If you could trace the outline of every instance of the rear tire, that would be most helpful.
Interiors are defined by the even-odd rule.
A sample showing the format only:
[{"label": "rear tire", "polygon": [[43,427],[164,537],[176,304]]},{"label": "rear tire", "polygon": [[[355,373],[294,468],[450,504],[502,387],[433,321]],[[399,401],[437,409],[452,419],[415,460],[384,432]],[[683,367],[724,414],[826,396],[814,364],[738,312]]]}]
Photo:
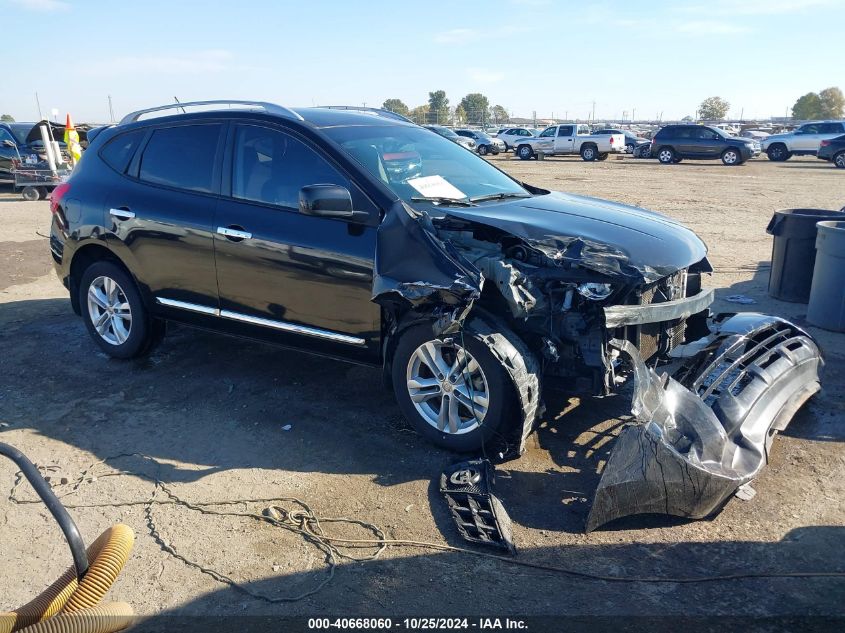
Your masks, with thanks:
[{"label": "rear tire", "polygon": [[832,161],[836,167],[841,169],[845,169],[845,151],[841,151],[834,156]]},{"label": "rear tire", "polygon": [[591,145],[587,145],[582,147],[580,152],[581,158],[585,161],[590,162],[596,160],[598,157],[598,152],[596,147]]},{"label": "rear tire", "polygon": [[632,143],[628,143],[630,144],[626,144],[626,153],[631,154],[633,154],[635,149],[635,145]]},{"label": "rear tire", "polygon": [[770,161],[779,162],[785,161],[792,157],[792,154],[783,143],[775,143],[768,148],[766,152]]},{"label": "rear tire", "polygon": [[675,162],[676,158],[675,153],[673,149],[669,147],[663,147],[658,150],[657,155],[658,160],[662,164],[671,164]]},{"label": "rear tire", "polygon": [[[507,371],[479,336],[469,328],[444,340],[434,337],[430,324],[420,324],[407,329],[398,341],[391,368],[393,386],[400,409],[418,433],[432,443],[451,451],[465,452],[478,450],[496,434],[505,431],[508,424],[513,423],[517,402],[513,384]],[[472,359],[468,367],[453,380],[450,371],[455,369],[459,353],[463,354],[463,344]],[[445,410],[455,416],[446,415],[442,422],[439,413],[443,406],[452,407]],[[483,407],[483,413],[474,412],[468,405]],[[445,378],[440,381],[438,373]]]},{"label": "rear tire", "polygon": [[521,160],[528,160],[534,157],[534,152],[532,148],[528,145],[520,145],[517,150],[517,154]]},{"label": "rear tire", "polygon": [[82,275],[79,286],[79,303],[83,318],[90,335],[105,353],[115,358],[128,359],[141,355],[149,349],[157,332],[150,325],[149,314],[133,279],[122,267],[111,261],[106,260],[96,262],[87,268]]}]

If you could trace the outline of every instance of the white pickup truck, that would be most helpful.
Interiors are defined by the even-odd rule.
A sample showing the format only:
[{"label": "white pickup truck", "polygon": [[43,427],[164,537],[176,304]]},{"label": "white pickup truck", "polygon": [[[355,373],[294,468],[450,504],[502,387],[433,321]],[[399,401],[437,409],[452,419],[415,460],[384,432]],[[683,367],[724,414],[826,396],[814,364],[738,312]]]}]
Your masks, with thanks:
[{"label": "white pickup truck", "polygon": [[540,152],[545,156],[553,155],[580,154],[584,161],[605,160],[610,152],[625,152],[625,138],[623,134],[605,134],[597,135],[591,134],[588,126],[569,123],[556,125],[548,127],[536,137],[520,139],[515,148],[517,156],[523,160],[535,159]]}]

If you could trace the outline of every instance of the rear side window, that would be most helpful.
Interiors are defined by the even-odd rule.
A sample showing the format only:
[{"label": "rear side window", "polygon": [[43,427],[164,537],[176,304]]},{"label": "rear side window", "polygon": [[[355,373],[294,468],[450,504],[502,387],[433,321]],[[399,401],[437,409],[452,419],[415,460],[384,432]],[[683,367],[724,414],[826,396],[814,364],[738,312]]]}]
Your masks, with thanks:
[{"label": "rear side window", "polygon": [[105,146],[99,152],[100,157],[112,168],[120,173],[124,173],[136,150],[146,134],[146,130],[141,129],[119,135],[107,142]]},{"label": "rear side window", "polygon": [[828,123],[820,125],[820,133],[828,134],[837,133],[841,133],[843,130],[843,124],[839,123]]},{"label": "rear side window", "polygon": [[565,137],[572,136],[573,132],[573,126],[560,126],[558,129],[558,137]]},{"label": "rear side window", "polygon": [[144,150],[141,160],[139,177],[145,181],[195,191],[208,193],[212,192],[214,163],[221,127],[220,123],[206,125],[190,125],[157,129],[153,133]]}]

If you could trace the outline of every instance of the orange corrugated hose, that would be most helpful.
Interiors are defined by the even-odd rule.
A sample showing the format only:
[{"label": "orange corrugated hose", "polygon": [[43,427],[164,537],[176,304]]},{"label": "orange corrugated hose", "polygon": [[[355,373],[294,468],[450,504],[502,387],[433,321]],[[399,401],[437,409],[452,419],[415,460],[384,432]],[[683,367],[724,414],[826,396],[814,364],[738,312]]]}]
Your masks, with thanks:
[{"label": "orange corrugated hose", "polygon": [[0,633],[11,633],[15,631],[63,633],[108,633],[126,628],[132,622],[133,614],[131,607],[124,603],[100,604],[100,601],[116,579],[129,556],[134,540],[134,533],[127,525],[119,524],[107,530],[86,549],[90,568],[81,581],[78,581],[75,568],[71,568],[31,602],[13,611],[0,614]]}]

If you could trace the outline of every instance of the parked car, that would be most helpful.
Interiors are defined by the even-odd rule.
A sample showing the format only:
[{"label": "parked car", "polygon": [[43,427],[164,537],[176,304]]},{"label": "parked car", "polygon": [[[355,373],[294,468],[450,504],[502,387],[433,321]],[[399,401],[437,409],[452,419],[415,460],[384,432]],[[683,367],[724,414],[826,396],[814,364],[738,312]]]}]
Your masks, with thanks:
[{"label": "parked car", "polygon": [[476,143],[473,139],[458,134],[453,130],[444,126],[436,125],[425,125],[424,127],[439,134],[445,138],[449,139],[470,150],[475,151],[476,149]]},{"label": "parked car", "polygon": [[768,132],[760,130],[745,130],[739,134],[739,136],[756,140],[762,143],[763,140],[772,135]]},{"label": "parked car", "polygon": [[760,154],[760,144],[752,139],[729,136],[722,130],[714,126],[691,125],[667,125],[660,129],[652,140],[651,155],[656,158],[663,164],[679,163],[683,159],[721,159],[724,165],[740,165],[747,160]]},{"label": "parked car", "polygon": [[817,158],[832,162],[838,168],[845,169],[845,135],[821,141],[819,150],[817,154]]},{"label": "parked car", "polygon": [[[0,122],[0,182],[14,182],[13,165],[19,160],[26,164],[47,168],[47,156],[37,123],[27,122],[18,122],[12,123]],[[58,140],[62,157],[66,163],[70,163],[70,156],[64,143],[61,139],[65,128],[51,123],[51,129],[54,140]]]},{"label": "parked car", "polygon": [[785,161],[793,156],[808,155],[816,155],[822,140],[829,140],[845,133],[845,124],[841,121],[818,121],[804,124],[792,132],[771,135],[762,141],[762,151],[766,152],[769,159],[775,161]]},{"label": "parked car", "polygon": [[631,132],[626,130],[608,128],[604,128],[593,131],[593,135],[618,134],[622,134],[625,138],[625,153],[633,154],[636,148],[641,145],[650,144],[649,140],[637,136]]},{"label": "parked car", "polygon": [[562,124],[548,127],[535,137],[521,139],[516,146],[516,153],[522,161],[537,157],[538,152],[548,155],[580,154],[584,161],[605,160],[611,152],[625,152],[625,139],[623,134],[599,135],[591,134],[588,125]]},{"label": "parked car", "polygon": [[500,131],[496,138],[502,140],[505,146],[505,151],[507,151],[515,148],[520,140],[536,136],[539,133],[527,128],[506,128]]},{"label": "parked car", "polygon": [[506,151],[505,145],[502,140],[490,136],[484,132],[478,130],[460,129],[455,132],[461,136],[474,140],[476,144],[476,151],[481,155],[486,155],[490,153],[495,154]]},{"label": "parked car", "polygon": [[604,469],[586,529],[627,514],[658,511],[700,518],[711,514],[762,469],[772,436],[819,387],[820,354],[812,338],[787,320],[756,314],[707,316],[715,291],[702,285],[702,276],[712,272],[705,245],[693,232],[668,217],[626,205],[554,192],[522,183],[450,141],[388,112],[286,107],[252,102],[197,102],[146,109],[89,134],[90,147],[69,180],[54,191],[49,245],[56,272],[98,349],[124,360],[149,352],[172,321],[382,368],[403,413],[421,435],[450,450],[473,451],[494,440],[512,455],[521,454],[542,410],[543,385],[558,382],[570,390],[603,395],[613,393],[636,372],[637,424],[623,429]]}]

